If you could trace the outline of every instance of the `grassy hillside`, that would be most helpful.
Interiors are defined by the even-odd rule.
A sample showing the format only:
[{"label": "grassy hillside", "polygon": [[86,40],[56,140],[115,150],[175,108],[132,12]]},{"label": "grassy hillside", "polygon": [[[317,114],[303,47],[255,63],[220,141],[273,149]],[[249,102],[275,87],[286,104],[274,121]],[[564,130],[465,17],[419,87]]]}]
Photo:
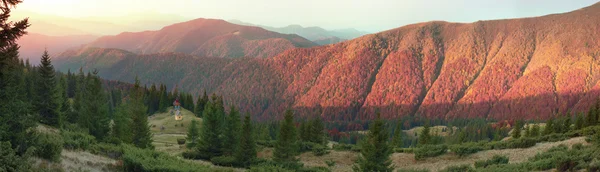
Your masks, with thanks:
[{"label": "grassy hillside", "polygon": [[[168,153],[172,155],[178,154],[186,150],[185,146],[181,146],[177,144],[177,139],[186,138],[187,129],[191,122],[194,119],[201,123],[202,119],[195,116],[195,114],[188,110],[182,108],[183,120],[177,121],[174,117],[170,112],[173,109],[168,107],[167,112],[155,114],[149,117],[149,123],[151,127],[151,131],[153,134],[153,144],[156,148],[156,150],[161,151]],[[164,130],[161,130],[161,127],[164,127]]]}]

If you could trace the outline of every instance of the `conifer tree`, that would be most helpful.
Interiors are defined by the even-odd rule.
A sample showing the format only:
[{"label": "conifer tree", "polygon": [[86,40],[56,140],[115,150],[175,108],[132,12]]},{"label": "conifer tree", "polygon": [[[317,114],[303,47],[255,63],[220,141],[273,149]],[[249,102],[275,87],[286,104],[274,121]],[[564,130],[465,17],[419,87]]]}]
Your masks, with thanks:
[{"label": "conifer tree", "polygon": [[530,125],[526,125],[524,131],[523,137],[527,137],[525,138],[531,137],[531,132],[530,134],[531,130],[531,126]]},{"label": "conifer tree", "polygon": [[129,101],[120,104],[116,107],[115,112],[113,118],[113,124],[111,130],[112,137],[116,138],[120,140],[125,143],[132,143],[133,138],[133,134],[130,130],[132,126],[132,120]]},{"label": "conifer tree", "polygon": [[578,114],[576,117],[575,124],[575,130],[579,130],[583,128],[584,126],[584,118],[582,114]]},{"label": "conifer tree", "polygon": [[353,171],[368,172],[372,171],[385,172],[389,172],[393,171],[393,167],[391,164],[390,155],[392,154],[392,150],[388,144],[388,137],[389,137],[387,129],[386,130],[385,125],[378,112],[376,120],[372,122],[369,126],[369,131],[366,137],[362,142],[361,147],[361,153],[356,163],[353,167]]},{"label": "conifer tree", "polygon": [[93,71],[93,75],[88,73],[87,80],[88,81],[84,81],[86,86],[83,94],[86,95],[82,98],[81,108],[78,114],[78,124],[82,127],[88,129],[91,135],[95,136],[99,140],[103,140],[107,135],[109,130],[108,103],[100,80],[97,75],[97,71]]},{"label": "conifer tree", "polygon": [[544,128],[543,135],[546,135],[554,133],[554,118],[553,117],[549,118],[546,122],[546,124]]},{"label": "conifer tree", "polygon": [[246,114],[240,133],[239,145],[237,149],[235,154],[236,160],[241,166],[246,167],[250,166],[251,164],[257,156],[256,146],[252,129],[253,129],[250,118],[250,114]]},{"label": "conifer tree", "polygon": [[198,123],[199,122],[194,119],[194,121],[193,119],[188,127],[187,136],[186,138],[188,142],[186,146],[189,148],[193,148],[197,146],[198,140],[200,137],[200,133]]},{"label": "conifer tree", "polygon": [[171,102],[168,98],[168,94],[166,90],[166,86],[161,84],[160,88],[159,111],[161,112],[165,112],[169,106],[170,106]]},{"label": "conifer tree", "polygon": [[535,124],[531,127],[531,131],[529,133],[530,137],[536,137],[540,136],[540,129],[539,125]]},{"label": "conifer tree", "polygon": [[567,115],[569,116],[566,116],[563,122],[563,126],[562,129],[563,129],[562,133],[565,133],[571,131],[571,126],[572,124],[571,119],[571,115]]},{"label": "conifer tree", "polygon": [[227,116],[225,126],[226,126],[224,136],[225,134],[225,136],[224,140],[226,144],[223,145],[224,149],[224,154],[227,155],[233,155],[239,143],[240,135],[241,124],[239,111],[233,106],[231,106],[230,109],[229,115]]},{"label": "conifer tree", "polygon": [[[219,113],[216,107],[215,108],[216,104],[211,103],[207,103],[204,111],[203,112],[203,121],[202,126],[200,131],[201,135],[198,149],[200,155],[202,155],[201,159],[209,159],[213,157],[221,156],[223,150],[222,143],[223,124],[224,120],[222,120],[218,113]],[[217,96],[213,95],[214,100],[216,101],[216,97]]]},{"label": "conifer tree", "polygon": [[319,116],[317,117],[312,120],[311,121],[310,127],[309,130],[309,140],[314,143],[320,144],[324,144],[325,142],[325,136],[324,129],[325,131],[324,124]]},{"label": "conifer tree", "polygon": [[428,119],[425,123],[425,124],[422,131],[421,132],[418,138],[418,142],[420,146],[421,145],[431,144],[430,126]]},{"label": "conifer tree", "polygon": [[310,135],[309,131],[308,122],[306,121],[302,121],[300,125],[299,134],[300,140],[304,142],[308,142],[310,139]]},{"label": "conifer tree", "polygon": [[297,153],[297,141],[296,130],[293,119],[293,113],[289,108],[284,115],[284,120],[281,124],[274,151],[273,156],[273,160],[277,162],[283,163],[292,162],[296,162],[297,160],[295,157]]},{"label": "conifer tree", "polygon": [[194,109],[194,113],[199,117],[202,117],[203,112],[206,104],[209,100],[205,90],[203,94],[204,95],[199,96],[196,104]]},{"label": "conifer tree", "polygon": [[403,146],[402,135],[403,131],[402,130],[402,121],[400,120],[398,120],[398,122],[394,131],[394,133],[392,139],[391,147],[394,148],[401,148]]},{"label": "conifer tree", "polygon": [[57,90],[57,87],[54,68],[51,62],[50,57],[46,49],[43,54],[41,59],[41,63],[38,70],[39,74],[39,79],[35,85],[37,86],[36,93],[38,98],[35,104],[40,116],[40,122],[51,126],[58,127],[61,125],[60,102],[59,103],[60,97],[59,90]]},{"label": "conifer tree", "polygon": [[60,117],[61,117],[60,121],[64,123],[66,120],[67,115],[71,113],[71,103],[70,103],[67,91],[67,84],[66,77],[62,76],[64,77],[60,77],[59,85],[60,91],[59,89],[60,94],[60,98],[59,100],[61,104],[60,107]]},{"label": "conifer tree", "polygon": [[524,125],[522,120],[517,120],[513,129],[512,134],[512,138],[516,139],[521,138],[521,134],[523,125]]},{"label": "conifer tree", "polygon": [[595,107],[591,107],[587,114],[585,122],[586,122],[585,125],[587,127],[596,125],[597,121],[595,118],[596,118],[596,113],[598,113],[596,108]]},{"label": "conifer tree", "polygon": [[133,134],[132,141],[134,146],[141,148],[148,148],[153,149],[152,140],[152,134],[150,131],[150,127],[148,123],[148,118],[146,113],[147,109],[143,102],[143,91],[140,86],[140,82],[136,76],[134,87],[131,94],[131,98],[129,104],[130,111],[132,119],[131,131]]}]

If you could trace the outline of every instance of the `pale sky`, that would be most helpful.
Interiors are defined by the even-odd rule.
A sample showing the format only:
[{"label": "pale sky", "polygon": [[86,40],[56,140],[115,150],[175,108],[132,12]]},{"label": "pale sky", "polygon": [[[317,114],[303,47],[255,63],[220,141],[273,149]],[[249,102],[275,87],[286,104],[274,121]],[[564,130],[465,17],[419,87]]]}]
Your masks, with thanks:
[{"label": "pale sky", "polygon": [[80,18],[94,16],[126,16],[130,14],[143,13],[148,11],[181,16],[189,19],[200,18],[235,19],[250,23],[278,27],[294,24],[305,26],[318,26],[329,29],[353,28],[369,32],[377,32],[394,28],[413,23],[440,20],[455,22],[473,22],[479,20],[530,17],[571,11],[594,4],[598,0],[24,0],[24,4],[18,5],[17,10],[33,11],[37,13],[55,15],[74,18]]}]

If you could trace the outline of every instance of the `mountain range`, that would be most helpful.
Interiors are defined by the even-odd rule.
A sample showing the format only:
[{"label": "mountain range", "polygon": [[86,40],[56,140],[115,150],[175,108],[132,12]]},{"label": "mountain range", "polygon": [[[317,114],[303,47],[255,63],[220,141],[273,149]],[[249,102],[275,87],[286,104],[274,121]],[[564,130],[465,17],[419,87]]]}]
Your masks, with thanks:
[{"label": "mountain range", "polygon": [[20,46],[20,57],[29,60],[31,64],[35,65],[40,63],[40,59],[45,49],[52,54],[57,54],[72,48],[77,47],[81,47],[86,44],[98,38],[97,36],[91,35],[79,35],[57,36],[51,36],[34,33],[30,33],[20,38],[17,42]]},{"label": "mountain range", "polygon": [[324,45],[341,42],[347,40],[352,39],[368,34],[367,32],[359,31],[355,29],[351,28],[335,30],[327,30],[320,27],[305,27],[298,25],[291,25],[284,27],[274,27],[261,25],[257,25],[249,23],[244,22],[239,20],[229,20],[228,22],[241,25],[251,26],[255,26],[263,28],[270,31],[287,34],[296,34],[314,42],[320,45]]},{"label": "mountain range", "polygon": [[163,28],[157,31],[134,32],[136,33],[127,32],[112,36],[104,36],[88,44],[87,47],[110,48],[115,48],[122,49],[136,53],[147,54],[166,52],[176,52],[205,57],[228,57],[232,58],[247,57],[272,57],[286,50],[299,47],[304,48],[316,46],[316,44],[299,36],[291,34],[281,34],[274,32],[268,31],[258,27],[235,25],[222,20],[210,19],[196,19],[190,21],[174,24]]},{"label": "mountain range", "polygon": [[[172,33],[166,28],[158,32],[127,33],[119,35],[128,39],[101,38],[91,45],[104,45],[104,49],[89,47],[68,51],[56,56],[55,65],[62,71],[82,66],[86,69],[98,68],[102,77],[113,80],[132,81],[137,75],[143,83],[163,83],[197,94],[206,91],[223,95],[227,104],[233,104],[261,119],[280,118],[285,109],[292,108],[302,116],[319,115],[328,120],[344,120],[373,119],[376,110],[385,118],[396,118],[402,116],[423,116],[433,118],[543,119],[560,114],[585,112],[600,97],[600,3],[567,13],[530,18],[454,23],[439,21],[414,24],[334,44],[314,47],[305,40],[289,36],[276,38],[298,47],[256,55],[270,58],[220,58],[204,49],[192,48],[211,39],[200,36],[187,36],[187,32]],[[213,20],[211,26],[227,37],[248,37],[247,30],[213,26],[226,22]],[[249,31],[268,33],[252,26]],[[164,45],[191,45],[180,48]],[[154,47],[168,47],[171,49],[158,49]],[[295,45],[292,40],[300,40]]]}]

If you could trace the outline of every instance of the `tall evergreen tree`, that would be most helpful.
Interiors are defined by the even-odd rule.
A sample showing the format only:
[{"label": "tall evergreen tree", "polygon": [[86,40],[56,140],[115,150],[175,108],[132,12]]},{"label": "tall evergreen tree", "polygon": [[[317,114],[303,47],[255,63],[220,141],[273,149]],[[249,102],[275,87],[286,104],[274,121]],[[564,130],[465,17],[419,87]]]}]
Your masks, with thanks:
[{"label": "tall evergreen tree", "polygon": [[[218,109],[216,104],[211,103],[207,103],[205,108],[203,112],[203,121],[202,126],[200,131],[201,135],[198,150],[200,155],[202,155],[201,159],[209,159],[213,157],[221,156],[223,152],[223,141],[222,143],[223,123],[224,121],[219,114]],[[214,94],[213,97],[216,102],[216,97]]]},{"label": "tall evergreen tree", "polygon": [[296,130],[293,119],[294,115],[292,111],[288,109],[284,115],[284,120],[281,124],[274,151],[273,156],[273,160],[277,162],[284,162],[282,163],[291,162],[296,162],[297,160],[295,157],[297,153],[297,141]]},{"label": "tall evergreen tree", "polygon": [[535,124],[532,127],[530,132],[529,133],[530,137],[536,137],[540,136],[540,129],[539,125]]},{"label": "tall evergreen tree", "polygon": [[161,84],[160,88],[159,109],[160,112],[166,112],[167,108],[170,106],[171,102],[168,98],[168,94],[166,90],[166,86]]},{"label": "tall evergreen tree", "polygon": [[317,117],[312,120],[311,121],[309,129],[309,140],[314,143],[320,144],[324,144],[326,140],[325,139],[325,132],[324,124],[320,117]]},{"label": "tall evergreen tree", "polygon": [[223,145],[224,149],[224,154],[229,155],[233,155],[239,143],[240,135],[241,124],[239,111],[233,106],[232,107],[231,105],[229,114],[227,117],[225,125],[226,126],[224,136],[225,136],[224,140],[226,144]]},{"label": "tall evergreen tree", "polygon": [[135,146],[142,148],[148,148],[153,149],[152,140],[152,134],[150,131],[150,127],[148,123],[147,108],[144,104],[143,101],[144,90],[140,87],[140,82],[136,76],[134,87],[131,94],[131,98],[129,104],[130,111],[132,118],[132,122],[131,131],[133,134],[132,141]]},{"label": "tall evergreen tree", "polygon": [[523,125],[524,125],[522,120],[517,120],[514,126],[512,133],[512,138],[516,139],[521,138],[521,134]]},{"label": "tall evergreen tree", "polygon": [[430,122],[427,120],[424,125],[423,129],[419,135],[418,140],[419,145],[422,145],[431,144],[431,139],[430,126]]},{"label": "tall evergreen tree", "polygon": [[301,141],[305,142],[309,142],[310,140],[310,135],[309,131],[310,129],[308,125],[309,123],[307,121],[303,121],[300,123],[299,136]]},{"label": "tall evergreen tree", "polygon": [[40,122],[48,125],[58,127],[61,125],[60,102],[59,103],[60,97],[59,90],[57,90],[57,87],[54,68],[51,62],[50,57],[46,49],[43,54],[41,58],[41,63],[39,67],[39,79],[35,86],[37,86],[36,93],[38,96],[35,105],[39,113],[40,117]]},{"label": "tall evergreen tree", "polygon": [[68,88],[66,78],[65,76],[61,77],[60,76],[59,87],[60,88],[59,93],[60,97],[59,102],[61,103],[60,108],[60,117],[61,117],[60,121],[64,123],[66,120],[67,115],[71,113],[71,103],[70,103],[67,91]]},{"label": "tall evergreen tree", "polygon": [[206,104],[209,100],[205,90],[203,94],[203,95],[198,97],[198,99],[194,109],[194,113],[199,117],[202,117],[203,112]]},{"label": "tall evergreen tree", "polygon": [[197,146],[198,141],[200,137],[200,133],[199,128],[198,121],[194,120],[193,119],[188,127],[187,135],[186,139],[188,142],[186,146],[189,148],[193,148]]},{"label": "tall evergreen tree", "polygon": [[578,114],[576,117],[575,124],[575,130],[578,130],[583,128],[585,123],[584,120],[584,118],[582,114]]},{"label": "tall evergreen tree", "polygon": [[551,117],[546,121],[546,124],[544,128],[543,135],[546,135],[554,133],[554,119],[555,118]]},{"label": "tall evergreen tree", "polygon": [[374,171],[383,172],[390,172],[394,169],[391,163],[390,155],[392,154],[392,150],[388,143],[388,137],[389,139],[388,131],[385,127],[385,123],[381,119],[378,112],[376,120],[372,122],[369,126],[369,131],[366,137],[361,144],[361,153],[356,163],[353,167],[353,171],[368,172]]},{"label": "tall evergreen tree", "polygon": [[591,126],[597,125],[595,124],[597,123],[596,114],[598,113],[596,108],[594,106],[590,108],[587,114],[585,122],[586,122],[585,125],[586,127]]},{"label": "tall evergreen tree", "polygon": [[111,133],[113,137],[118,139],[125,143],[132,143],[133,141],[133,132],[130,130],[133,124],[131,114],[131,110],[130,106],[129,101],[120,104],[116,107],[115,112],[113,118],[113,123]]},{"label": "tall evergreen tree", "polygon": [[402,135],[403,131],[402,130],[402,122],[403,121],[399,120],[394,131],[394,134],[393,134],[391,146],[394,148],[401,148],[403,146]]},{"label": "tall evergreen tree", "polygon": [[[28,99],[24,76],[27,69],[21,63],[18,58],[18,51],[19,47],[15,41],[26,33],[25,29],[30,26],[27,19],[16,22],[9,21],[11,9],[22,1],[17,0],[4,0],[0,5],[1,12],[0,17],[0,52],[0,148],[0,152],[4,155],[18,155],[13,157],[0,158],[0,164],[11,165],[11,164],[19,166],[11,162],[25,162],[24,154],[32,145],[35,138],[35,133],[31,128],[36,126],[34,115],[33,107]],[[16,172],[21,169],[15,169]]]},{"label": "tall evergreen tree", "polygon": [[87,82],[81,84],[85,84],[84,96],[81,105],[82,107],[78,113],[78,123],[80,126],[88,129],[91,135],[95,136],[97,139],[102,140],[107,136],[109,130],[108,103],[106,96],[102,87],[101,81],[97,75],[97,71],[94,71],[92,75],[88,73]]},{"label": "tall evergreen tree", "polygon": [[254,160],[257,156],[256,146],[252,129],[253,129],[249,114],[246,114],[240,133],[239,145],[236,152],[235,156],[238,163],[244,167],[248,167]]}]

